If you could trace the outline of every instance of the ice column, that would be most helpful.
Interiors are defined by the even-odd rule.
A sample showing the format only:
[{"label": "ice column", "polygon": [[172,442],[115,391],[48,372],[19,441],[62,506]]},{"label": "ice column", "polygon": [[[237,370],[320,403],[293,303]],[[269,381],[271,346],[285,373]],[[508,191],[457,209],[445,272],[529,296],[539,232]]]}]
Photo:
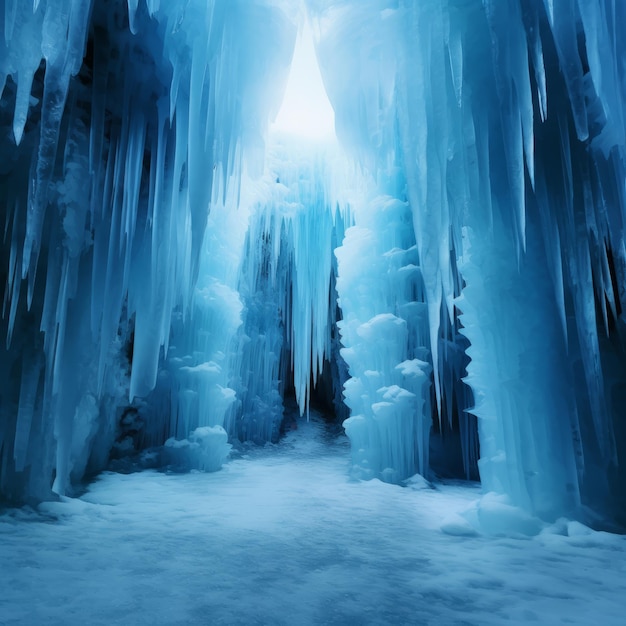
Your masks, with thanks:
[{"label": "ice column", "polygon": [[342,246],[337,249],[338,267],[337,289],[343,320],[338,323],[341,335],[342,355],[348,365],[350,378],[345,384],[344,398],[352,414],[344,423],[352,448],[353,475],[364,478],[378,477],[388,482],[397,482],[419,472],[427,475],[430,422],[430,366],[428,362],[427,308],[423,298],[423,285],[412,228],[410,210],[406,202],[387,196],[378,196],[363,206],[354,206],[355,225],[347,230]]}]

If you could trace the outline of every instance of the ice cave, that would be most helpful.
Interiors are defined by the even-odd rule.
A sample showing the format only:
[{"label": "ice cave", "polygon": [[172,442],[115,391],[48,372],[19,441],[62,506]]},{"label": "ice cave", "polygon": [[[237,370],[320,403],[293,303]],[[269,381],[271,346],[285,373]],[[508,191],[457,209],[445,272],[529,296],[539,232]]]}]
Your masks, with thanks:
[{"label": "ice cave", "polygon": [[0,0],[0,204],[2,300],[0,364],[0,625],[171,624],[370,625],[624,624],[626,619],[626,300],[626,11],[626,0]]}]

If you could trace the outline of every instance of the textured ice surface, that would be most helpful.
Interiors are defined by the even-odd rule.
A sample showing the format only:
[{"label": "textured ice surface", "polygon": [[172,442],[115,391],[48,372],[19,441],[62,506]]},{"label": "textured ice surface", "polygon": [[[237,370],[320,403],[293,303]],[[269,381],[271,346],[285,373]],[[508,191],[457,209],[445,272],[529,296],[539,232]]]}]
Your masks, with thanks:
[{"label": "textured ice surface", "polygon": [[353,475],[362,478],[381,478],[389,482],[398,482],[418,472],[428,473],[429,435],[431,424],[429,364],[415,357],[427,355],[429,342],[422,279],[410,221],[410,209],[406,203],[390,196],[379,196],[352,207],[355,225],[347,230],[342,246],[335,251],[338,261],[337,289],[343,318],[338,324],[343,347],[342,355],[348,366],[351,377],[345,386],[345,401],[351,411],[351,417],[343,423],[352,445]]}]

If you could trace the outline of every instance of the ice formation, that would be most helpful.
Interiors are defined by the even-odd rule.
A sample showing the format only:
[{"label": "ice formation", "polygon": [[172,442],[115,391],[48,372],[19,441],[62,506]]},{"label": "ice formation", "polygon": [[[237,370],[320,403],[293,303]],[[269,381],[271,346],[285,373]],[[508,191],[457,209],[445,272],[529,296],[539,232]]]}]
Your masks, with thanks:
[{"label": "ice formation", "polygon": [[[476,477],[497,500],[548,520],[566,515],[626,521],[624,298],[626,267],[624,225],[626,50],[619,35],[626,8],[610,0],[441,0],[433,3],[404,0],[81,0],[2,0],[0,48],[0,205],[4,213],[2,334],[7,338],[0,360],[0,496],[20,500],[70,492],[73,484],[130,451],[157,446],[171,466],[217,469],[235,440],[269,441],[279,437],[285,396],[292,394],[305,413],[318,380],[341,413],[340,389],[351,414],[344,425],[352,443],[352,474],[400,483],[416,472]],[[309,18],[326,92],[334,110],[337,136],[350,161],[337,157],[337,148],[293,136],[268,138],[267,129],[279,110],[299,26]]]}]

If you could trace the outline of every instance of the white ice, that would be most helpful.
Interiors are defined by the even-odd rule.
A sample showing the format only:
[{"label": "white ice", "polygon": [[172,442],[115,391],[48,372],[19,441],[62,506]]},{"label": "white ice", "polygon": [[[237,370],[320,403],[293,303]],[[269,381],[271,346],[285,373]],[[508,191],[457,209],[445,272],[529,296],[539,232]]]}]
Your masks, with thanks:
[{"label": "white ice", "polygon": [[23,624],[70,625],[153,624],[261,624],[284,625],[315,624],[459,624],[474,625],[529,624],[623,625],[626,590],[626,537],[591,531],[578,523],[548,526],[534,539],[467,535],[467,525],[457,513],[478,501],[479,488],[447,484],[432,488],[418,477],[403,487],[377,481],[354,482],[347,479],[348,449],[346,438],[333,438],[316,414],[308,424],[303,418],[281,444],[252,449],[217,473],[170,474],[154,472],[127,475],[108,473],[100,477],[81,498],[42,504],[36,512],[27,508],[0,513],[0,623],[4,626]]}]

